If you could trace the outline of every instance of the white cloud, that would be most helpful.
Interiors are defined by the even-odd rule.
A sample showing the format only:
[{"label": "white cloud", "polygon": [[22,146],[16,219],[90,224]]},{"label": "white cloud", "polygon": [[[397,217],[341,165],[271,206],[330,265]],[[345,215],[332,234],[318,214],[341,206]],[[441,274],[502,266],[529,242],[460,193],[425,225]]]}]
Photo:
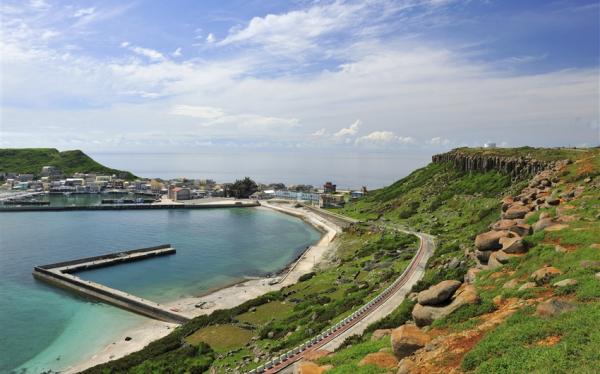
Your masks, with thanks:
[{"label": "white cloud", "polygon": [[434,137],[430,139],[429,144],[436,146],[446,146],[450,144],[451,143],[450,140],[440,137]]},{"label": "white cloud", "polygon": [[119,45],[123,48],[125,48],[129,46],[130,44],[129,42],[125,41],[123,42]]},{"label": "white cloud", "polygon": [[313,136],[319,137],[323,137],[327,135],[327,130],[323,128],[320,129],[316,131],[311,134]]},{"label": "white cloud", "polygon": [[90,15],[94,13],[95,11],[95,7],[91,7],[87,8],[81,8],[74,12],[73,17],[78,18],[84,16]]},{"label": "white cloud", "polygon": [[146,57],[153,61],[161,61],[165,59],[162,53],[152,49],[140,47],[139,46],[135,46],[130,48],[131,51],[139,55],[141,55]]},{"label": "white cloud", "polygon": [[182,49],[180,48],[176,48],[176,49],[172,54],[172,56],[177,57],[183,56],[182,55],[182,51],[181,53]]},{"label": "white cloud", "polygon": [[220,108],[211,107],[205,106],[197,106],[181,105],[177,105],[171,110],[171,114],[183,116],[186,116],[203,119],[215,119],[223,117],[226,113]]},{"label": "white cloud", "polygon": [[42,33],[41,38],[45,40],[51,39],[59,35],[61,33],[53,30],[47,30]]},{"label": "white cloud", "polygon": [[365,136],[360,137],[356,139],[356,144],[359,145],[384,146],[395,144],[414,144],[415,140],[411,137],[404,137],[396,136],[393,132],[389,131],[375,131]]},{"label": "white cloud", "polygon": [[341,129],[334,134],[334,138],[340,138],[357,135],[356,134],[362,122],[359,118],[355,122],[350,125],[350,127]]},{"label": "white cloud", "polygon": [[216,39],[213,33],[209,33],[207,37],[206,38],[206,42],[209,43],[214,43]]}]

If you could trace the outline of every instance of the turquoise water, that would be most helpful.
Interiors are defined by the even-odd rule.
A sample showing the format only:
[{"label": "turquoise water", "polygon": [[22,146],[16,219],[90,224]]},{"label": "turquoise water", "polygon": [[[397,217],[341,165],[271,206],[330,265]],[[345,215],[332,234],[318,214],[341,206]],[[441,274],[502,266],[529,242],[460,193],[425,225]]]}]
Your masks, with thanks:
[{"label": "turquoise water", "polygon": [[[38,201],[49,201],[51,207],[74,206],[78,206],[101,205],[102,199],[135,199],[137,198],[152,199],[152,196],[138,194],[118,193],[85,194],[73,194],[66,196],[63,194],[47,194],[37,195],[32,198]],[[0,209],[4,206],[2,202],[0,202]],[[8,207],[12,207],[15,205],[5,205]]]},{"label": "turquoise water", "polygon": [[293,260],[307,246],[319,239],[319,233],[299,219],[263,209],[232,209],[188,210],[99,211],[0,213],[0,325],[3,331],[0,340],[0,373],[13,372],[37,373],[47,370],[61,370],[109,344],[124,330],[142,322],[145,318],[108,305],[84,298],[35,280],[31,275],[33,266],[116,251],[170,243],[177,249],[178,254],[80,273],[81,277],[97,281],[158,302],[165,302],[188,296],[198,295],[242,278],[277,271]]}]

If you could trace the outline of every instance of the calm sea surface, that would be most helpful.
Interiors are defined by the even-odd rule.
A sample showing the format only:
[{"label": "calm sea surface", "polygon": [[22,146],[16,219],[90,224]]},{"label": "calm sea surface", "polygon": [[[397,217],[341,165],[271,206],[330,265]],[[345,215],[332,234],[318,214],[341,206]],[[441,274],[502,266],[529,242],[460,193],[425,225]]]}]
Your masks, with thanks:
[{"label": "calm sea surface", "polygon": [[337,184],[339,188],[350,188],[355,189],[366,186],[370,189],[386,186],[407,175],[414,170],[427,164],[431,159],[431,153],[417,150],[398,152],[332,152],[316,151],[302,152],[296,151],[256,152],[228,150],[220,153],[211,149],[211,152],[154,154],[146,153],[89,153],[95,160],[113,168],[128,170],[139,176],[167,178],[187,177],[194,179],[213,179],[219,182],[230,182],[248,176],[261,183],[310,184],[321,187],[327,180]]},{"label": "calm sea surface", "polygon": [[89,356],[114,340],[123,330],[139,324],[146,318],[108,305],[83,298],[35,280],[31,275],[33,266],[116,251],[170,243],[177,249],[178,254],[80,273],[81,277],[97,281],[158,302],[164,302],[202,293],[245,277],[277,271],[293,260],[304,248],[319,239],[319,233],[299,219],[263,209],[240,209],[49,212],[0,213],[0,325],[3,329],[0,340],[0,372],[39,373],[45,370],[61,370]]}]

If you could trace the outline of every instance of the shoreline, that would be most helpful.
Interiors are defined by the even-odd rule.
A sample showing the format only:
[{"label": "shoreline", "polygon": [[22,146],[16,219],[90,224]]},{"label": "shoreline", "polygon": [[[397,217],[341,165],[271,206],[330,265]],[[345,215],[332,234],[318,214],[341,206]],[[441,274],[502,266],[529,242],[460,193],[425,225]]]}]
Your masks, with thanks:
[{"label": "shoreline", "polygon": [[[200,296],[183,298],[164,304],[168,307],[176,309],[180,313],[191,318],[203,315],[209,314],[218,309],[229,309],[269,292],[278,290],[286,286],[296,283],[300,276],[313,270],[317,265],[322,263],[334,248],[333,242],[338,233],[342,233],[342,228],[330,221],[305,208],[294,208],[292,203],[274,204],[262,201],[258,209],[268,209],[299,218],[322,233],[321,237],[317,242],[309,247],[290,263],[271,277],[259,277],[240,281],[211,290]],[[143,348],[150,343],[167,335],[179,325],[160,321],[149,319],[132,328],[125,331],[117,337],[115,341],[70,367],[63,370],[64,373],[75,373],[106,362],[120,358]],[[128,342],[125,337],[132,337]]]}]

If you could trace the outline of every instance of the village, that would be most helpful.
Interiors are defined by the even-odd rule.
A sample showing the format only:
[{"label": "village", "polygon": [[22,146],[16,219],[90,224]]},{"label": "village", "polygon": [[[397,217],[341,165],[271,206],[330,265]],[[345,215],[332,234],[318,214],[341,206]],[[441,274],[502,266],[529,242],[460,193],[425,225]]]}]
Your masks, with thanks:
[{"label": "village", "polygon": [[[102,199],[103,204],[192,203],[209,198],[247,198],[253,200],[277,199],[299,201],[321,207],[343,207],[346,202],[360,198],[367,193],[367,187],[363,186],[360,190],[338,189],[336,184],[328,180],[319,188],[311,185],[274,183],[267,184],[251,182],[256,186],[245,196],[238,196],[231,191],[232,183],[219,183],[211,179],[190,179],[185,177],[165,180],[158,178],[137,178],[129,181],[125,174],[104,175],[92,173],[81,173],[77,172],[67,176],[55,166],[44,166],[38,174],[4,172],[0,174],[0,201],[6,205],[42,205],[37,202],[36,196],[47,194],[69,196],[73,194],[123,194],[138,195],[137,199]],[[147,200],[138,196],[153,197]]]}]

